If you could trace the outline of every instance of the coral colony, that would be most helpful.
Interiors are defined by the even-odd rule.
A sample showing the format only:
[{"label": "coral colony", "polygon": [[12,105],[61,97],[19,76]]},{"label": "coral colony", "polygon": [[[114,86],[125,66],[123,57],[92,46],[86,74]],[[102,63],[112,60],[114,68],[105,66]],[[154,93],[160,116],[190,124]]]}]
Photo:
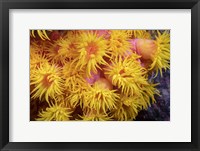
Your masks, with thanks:
[{"label": "coral colony", "polygon": [[30,108],[31,106],[30,114],[31,120],[44,121],[67,121],[71,120],[98,121],[122,121],[135,120],[138,114],[141,110],[145,110],[154,103],[156,102],[155,95],[160,96],[160,92],[156,87],[160,83],[154,83],[152,79],[164,72],[170,68],[170,34],[169,30],[161,30],[157,31],[153,30],[30,30]]}]

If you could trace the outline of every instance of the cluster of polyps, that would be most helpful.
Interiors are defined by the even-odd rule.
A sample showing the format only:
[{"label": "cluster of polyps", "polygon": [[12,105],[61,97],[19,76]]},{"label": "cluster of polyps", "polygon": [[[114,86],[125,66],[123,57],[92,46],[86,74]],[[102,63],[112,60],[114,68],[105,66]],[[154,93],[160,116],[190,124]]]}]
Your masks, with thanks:
[{"label": "cluster of polyps", "polygon": [[140,110],[148,108],[152,103],[156,102],[154,96],[159,95],[159,91],[155,87],[159,84],[149,80],[150,76],[154,75],[155,77],[160,73],[162,77],[162,72],[170,67],[169,61],[170,57],[170,38],[169,31],[126,30],[41,30],[31,30],[30,55],[30,79],[31,101],[31,106],[37,106],[31,109],[31,118],[34,120],[51,120],[55,121],[78,120],[134,120]]}]

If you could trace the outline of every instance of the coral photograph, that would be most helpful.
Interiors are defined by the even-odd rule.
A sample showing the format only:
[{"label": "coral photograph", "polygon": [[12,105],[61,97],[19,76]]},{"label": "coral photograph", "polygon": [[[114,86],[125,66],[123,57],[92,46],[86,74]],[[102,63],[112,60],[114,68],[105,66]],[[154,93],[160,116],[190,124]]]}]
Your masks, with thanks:
[{"label": "coral photograph", "polygon": [[30,121],[170,121],[170,30],[110,30],[30,30]]}]

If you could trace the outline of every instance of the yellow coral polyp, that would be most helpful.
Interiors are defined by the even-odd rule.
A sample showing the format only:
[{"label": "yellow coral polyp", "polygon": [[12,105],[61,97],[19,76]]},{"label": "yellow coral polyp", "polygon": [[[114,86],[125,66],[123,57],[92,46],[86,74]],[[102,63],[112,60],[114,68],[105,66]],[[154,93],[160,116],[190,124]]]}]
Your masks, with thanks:
[{"label": "yellow coral polyp", "polygon": [[39,113],[38,116],[40,118],[36,118],[37,121],[69,121],[71,116],[71,112],[69,108],[65,108],[67,107],[61,103],[61,104],[56,103],[54,104],[50,104],[50,106],[46,108],[46,110]]},{"label": "yellow coral polyp", "polygon": [[126,31],[127,30],[112,30],[110,36],[110,38],[108,42],[108,49],[110,53],[112,58],[115,58],[119,56],[123,56],[127,54],[131,53],[131,46],[128,40],[129,40],[129,36]]},{"label": "yellow coral polyp", "polygon": [[77,45],[78,54],[79,54],[72,62],[76,64],[76,69],[78,68],[82,69],[85,68],[86,70],[86,74],[89,78],[91,76],[91,72],[97,73],[97,68],[100,68],[99,64],[107,64],[103,57],[107,56],[108,58],[107,49],[107,42],[101,37],[97,36],[97,34],[95,33],[88,32],[84,32],[80,34],[79,41]]},{"label": "yellow coral polyp", "polygon": [[30,68],[31,72],[32,72],[37,69],[42,65],[48,63],[48,60],[44,55],[40,54],[30,53],[30,59],[31,57],[30,62]]},{"label": "yellow coral polyp", "polygon": [[141,92],[141,86],[144,85],[148,85],[147,79],[146,76],[146,71],[134,57],[126,58],[123,61],[121,57],[120,57],[118,61],[112,62],[111,65],[110,65],[104,69],[105,71],[105,75],[107,75],[109,79],[111,79],[113,85],[116,86],[121,89],[122,93],[128,96],[129,95],[133,96],[133,95],[142,93]]},{"label": "yellow coral polyp", "polygon": [[152,103],[156,103],[155,97],[153,96],[157,95],[160,96],[160,94],[159,89],[158,91],[155,87],[159,84],[158,83],[156,84],[148,83],[150,84],[146,85],[144,87],[143,86],[141,90],[142,90],[140,95],[138,97],[140,98],[140,102],[143,109],[147,109],[150,105],[151,106]]},{"label": "yellow coral polyp", "polygon": [[62,47],[58,44],[60,43],[49,43],[49,44],[46,55],[49,60],[53,63],[56,64],[54,63],[61,64],[65,64],[63,63],[67,62],[67,58],[68,52],[66,48],[65,50],[60,48]]},{"label": "yellow coral polyp", "polygon": [[31,78],[31,82],[30,85],[34,86],[34,89],[31,91],[32,99],[39,98],[41,101],[43,96],[47,102],[49,102],[49,98],[55,99],[56,95],[60,95],[63,94],[63,80],[61,77],[60,72],[60,68],[57,67],[57,66],[46,63],[33,71]]},{"label": "yellow coral polyp", "polygon": [[78,106],[79,105],[82,98],[83,97],[81,92],[77,92],[77,93],[72,92],[72,94],[71,92],[67,98],[68,103],[69,101],[70,106],[72,106],[74,108]]},{"label": "yellow coral polyp", "polygon": [[109,110],[116,108],[116,103],[119,98],[119,94],[116,93],[116,90],[110,90],[100,86],[96,83],[94,83],[94,85],[83,94],[84,96],[83,104],[83,108],[88,108],[96,110],[98,112],[102,111],[101,110],[105,113]]},{"label": "yellow coral polyp", "polygon": [[134,120],[138,114],[138,113],[142,108],[140,101],[142,101],[136,96],[128,96],[130,97],[122,95],[118,103],[116,104],[118,104],[116,109],[112,110],[110,114],[115,120],[123,121],[127,121]]},{"label": "yellow coral polyp", "polygon": [[154,70],[156,73],[157,74],[155,75],[156,77],[159,71],[162,77],[162,69],[166,70],[170,68],[170,63],[169,65],[170,59],[170,37],[169,33],[165,32],[161,34],[158,30],[158,36],[156,38],[155,42],[157,46],[157,50],[154,55],[153,54],[151,61],[152,59],[152,64],[150,66],[149,70]]}]

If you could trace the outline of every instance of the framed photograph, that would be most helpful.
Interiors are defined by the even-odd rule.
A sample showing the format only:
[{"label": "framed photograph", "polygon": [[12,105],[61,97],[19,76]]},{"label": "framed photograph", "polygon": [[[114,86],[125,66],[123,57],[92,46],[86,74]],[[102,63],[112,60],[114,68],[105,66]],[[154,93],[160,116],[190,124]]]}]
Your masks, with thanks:
[{"label": "framed photograph", "polygon": [[0,31],[1,35],[0,42],[0,52],[1,98],[0,103],[1,136],[0,147],[2,151],[11,150],[109,150],[140,150],[144,151],[153,150],[191,150],[196,151],[200,150],[199,141],[200,134],[199,125],[200,116],[198,110],[200,106],[198,93],[199,85],[199,37],[200,33],[199,14],[200,4],[198,0],[183,0],[177,1],[163,0],[159,1],[155,0],[148,1],[142,0],[89,1],[51,0],[0,0]]}]

